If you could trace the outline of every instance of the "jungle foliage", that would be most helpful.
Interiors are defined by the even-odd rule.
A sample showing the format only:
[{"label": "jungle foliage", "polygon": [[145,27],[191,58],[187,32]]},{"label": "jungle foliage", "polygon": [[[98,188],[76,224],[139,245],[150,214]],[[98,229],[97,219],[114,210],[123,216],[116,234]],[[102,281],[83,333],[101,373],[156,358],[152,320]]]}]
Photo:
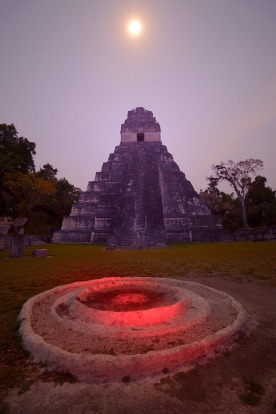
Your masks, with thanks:
[{"label": "jungle foliage", "polygon": [[68,182],[65,178],[59,179],[56,176],[58,170],[48,163],[36,172],[34,158],[36,144],[23,137],[19,137],[16,129],[14,125],[0,124],[0,216],[6,216],[14,218],[19,217],[29,217],[33,225],[30,231],[34,234],[51,235],[54,231],[60,227],[63,217],[70,213],[73,202],[78,198],[80,190]]},{"label": "jungle foliage", "polygon": [[[276,199],[275,192],[270,187],[266,185],[267,181],[266,177],[257,175],[253,181],[249,174],[250,172],[254,174],[252,170],[252,162],[255,162],[254,167],[262,168],[263,163],[259,160],[253,160],[249,159],[235,164],[231,162],[229,170],[229,164],[223,163],[212,167],[216,174],[207,178],[208,182],[208,186],[206,190],[201,192],[201,196],[213,214],[220,215],[222,220],[223,227],[229,231],[233,232],[242,227],[259,227],[274,226],[276,223]],[[218,185],[221,180],[229,181],[225,176],[229,176],[235,185],[231,186],[235,189],[235,193],[228,194],[219,190]],[[241,164],[248,167],[245,174],[241,170]],[[221,170],[222,174],[220,179]]]}]

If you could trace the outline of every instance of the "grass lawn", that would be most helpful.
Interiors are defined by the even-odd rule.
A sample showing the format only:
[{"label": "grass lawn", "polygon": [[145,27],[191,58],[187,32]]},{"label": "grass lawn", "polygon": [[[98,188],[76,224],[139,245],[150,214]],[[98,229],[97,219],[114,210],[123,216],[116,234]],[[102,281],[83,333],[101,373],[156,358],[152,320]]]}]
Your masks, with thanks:
[{"label": "grass lawn", "polygon": [[97,278],[112,276],[182,277],[187,279],[192,275],[218,276],[243,281],[250,281],[252,278],[266,280],[272,285],[276,285],[276,242],[242,242],[238,243],[187,244],[173,245],[163,249],[154,248],[142,251],[124,250],[106,251],[103,246],[85,245],[47,245],[42,247],[48,249],[48,258],[34,259],[30,257],[32,248],[25,248],[26,257],[21,259],[8,259],[8,251],[0,252],[0,310],[1,326],[0,349],[0,391],[23,383],[34,377],[34,371],[37,376],[37,366],[29,362],[20,345],[17,318],[22,306],[27,299],[39,293],[60,285]]}]

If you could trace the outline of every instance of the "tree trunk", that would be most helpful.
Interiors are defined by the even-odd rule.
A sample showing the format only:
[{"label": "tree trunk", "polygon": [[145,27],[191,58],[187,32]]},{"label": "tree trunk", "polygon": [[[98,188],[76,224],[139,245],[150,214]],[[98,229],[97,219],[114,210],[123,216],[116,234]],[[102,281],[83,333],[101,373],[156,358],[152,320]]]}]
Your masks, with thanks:
[{"label": "tree trunk", "polygon": [[240,199],[242,208],[242,213],[243,223],[244,227],[248,227],[247,217],[246,212],[245,205],[245,201],[244,199]]}]

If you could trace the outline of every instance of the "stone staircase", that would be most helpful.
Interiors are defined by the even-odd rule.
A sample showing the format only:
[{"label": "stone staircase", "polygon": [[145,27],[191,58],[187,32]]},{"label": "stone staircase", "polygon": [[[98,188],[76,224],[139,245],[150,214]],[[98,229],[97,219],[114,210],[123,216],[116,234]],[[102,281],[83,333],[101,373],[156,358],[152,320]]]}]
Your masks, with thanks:
[{"label": "stone staircase", "polygon": [[223,230],[218,217],[212,215],[185,175],[174,161],[172,156],[161,142],[132,142],[130,143],[121,143],[109,157],[108,161],[103,164],[101,171],[96,173],[95,180],[89,183],[87,191],[82,193],[78,202],[73,205],[71,216],[64,218],[61,231],[56,233],[52,240],[56,242],[71,242],[106,243],[110,237],[114,237],[118,246],[132,246],[137,248],[150,245],[164,245],[169,242],[210,241],[217,241],[230,239],[227,233]]}]

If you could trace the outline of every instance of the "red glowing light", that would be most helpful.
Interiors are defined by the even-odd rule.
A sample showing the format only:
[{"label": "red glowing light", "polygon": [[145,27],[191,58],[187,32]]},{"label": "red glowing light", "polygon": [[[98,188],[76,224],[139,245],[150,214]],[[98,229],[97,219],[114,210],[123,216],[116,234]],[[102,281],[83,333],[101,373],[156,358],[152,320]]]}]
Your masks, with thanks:
[{"label": "red glowing light", "polygon": [[70,307],[70,311],[74,317],[86,322],[91,322],[101,324],[108,326],[122,326],[129,327],[153,325],[162,323],[184,313],[189,301],[182,292],[180,296],[178,289],[167,289],[160,284],[150,284],[146,281],[139,281],[139,283],[132,281],[119,281],[114,285],[114,280],[111,278],[104,281],[98,285],[84,290],[77,295]]}]

